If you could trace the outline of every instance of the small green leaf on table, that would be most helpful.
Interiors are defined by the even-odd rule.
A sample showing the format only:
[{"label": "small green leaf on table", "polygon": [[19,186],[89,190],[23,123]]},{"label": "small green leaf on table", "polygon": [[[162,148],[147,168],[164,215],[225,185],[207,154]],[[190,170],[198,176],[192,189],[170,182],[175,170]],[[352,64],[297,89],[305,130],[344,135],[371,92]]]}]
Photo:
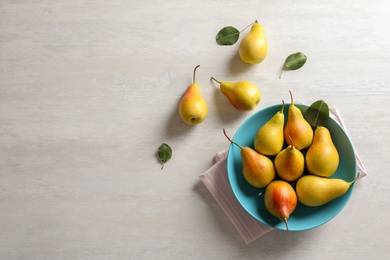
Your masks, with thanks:
[{"label": "small green leaf on table", "polygon": [[280,74],[280,79],[282,76],[283,70],[296,70],[300,68],[306,63],[307,59],[306,55],[300,52],[298,52],[288,56],[285,61]]},{"label": "small green leaf on table", "polygon": [[220,45],[233,45],[238,41],[240,34],[253,24],[252,22],[251,24],[246,27],[241,31],[238,31],[235,27],[231,26],[227,26],[223,28],[217,33],[216,38],[216,42]]},{"label": "small green leaf on table", "polygon": [[236,43],[238,41],[240,33],[236,28],[231,26],[228,26],[221,29],[216,36],[216,40],[219,45],[232,45]]},{"label": "small green leaf on table", "polygon": [[160,162],[161,160],[162,165],[161,170],[163,169],[165,163],[171,159],[172,155],[172,151],[171,147],[167,144],[166,143],[162,143],[158,149],[158,152],[157,152]]}]

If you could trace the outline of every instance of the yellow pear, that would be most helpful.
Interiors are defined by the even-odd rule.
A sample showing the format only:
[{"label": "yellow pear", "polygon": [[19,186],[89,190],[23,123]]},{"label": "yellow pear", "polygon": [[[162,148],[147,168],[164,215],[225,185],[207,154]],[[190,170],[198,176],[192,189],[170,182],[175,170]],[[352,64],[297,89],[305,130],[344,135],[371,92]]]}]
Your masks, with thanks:
[{"label": "yellow pear", "polygon": [[288,182],[281,180],[275,180],[269,184],[266,188],[264,197],[264,201],[266,209],[268,210],[270,214],[285,222],[286,230],[288,230],[288,219],[292,212],[293,213],[297,205],[297,197],[296,193],[293,188]]},{"label": "yellow pear", "polygon": [[242,165],[242,170],[244,178],[248,183],[254,187],[259,188],[263,188],[273,181],[275,177],[275,171],[274,166],[271,160],[267,157],[263,155],[258,153],[250,147],[243,147],[230,139],[226,133],[224,128],[224,133],[228,140],[233,144],[237,145],[241,149]]},{"label": "yellow pear", "polygon": [[260,127],[255,136],[254,141],[254,147],[256,151],[262,154],[271,156],[275,155],[279,153],[283,147],[284,141],[283,135],[284,119],[284,100],[280,111],[276,112],[275,115],[262,126]]},{"label": "yellow pear", "polygon": [[220,85],[220,89],[222,93],[226,96],[230,103],[237,109],[242,111],[246,111],[253,110],[259,103],[261,99],[261,94],[257,87],[251,83],[246,81],[232,82],[223,82],[219,81],[213,77],[210,78],[215,81]]},{"label": "yellow pear", "polygon": [[352,182],[347,182],[341,179],[333,179],[325,178],[313,175],[305,175],[298,180],[296,184],[296,192],[298,197],[298,201],[304,205],[314,207],[321,206],[345,194],[349,189],[352,184],[355,183],[359,176],[359,175]]},{"label": "yellow pear", "polygon": [[204,121],[208,113],[208,106],[206,102],[202,96],[200,92],[198,84],[196,83],[195,76],[196,70],[199,66],[199,65],[195,67],[193,74],[193,84],[189,85],[179,104],[179,113],[182,120],[186,123],[190,125],[195,125],[200,123]]},{"label": "yellow pear", "polygon": [[305,158],[306,166],[307,170],[311,173],[323,177],[328,177],[334,174],[338,167],[339,161],[339,155],[337,150],[332,140],[331,135],[329,131],[326,127],[322,126],[317,126],[316,130],[315,130],[312,144],[307,151]]},{"label": "yellow pear", "polygon": [[299,150],[306,149],[311,145],[313,138],[313,130],[310,124],[306,120],[303,116],[301,110],[295,106],[293,98],[291,91],[290,90],[291,103],[289,106],[288,111],[287,120],[284,131],[284,138],[287,144],[291,145],[290,136],[294,142],[294,146]]},{"label": "yellow pear", "polygon": [[262,62],[265,58],[267,54],[268,50],[268,43],[266,39],[263,26],[258,23],[258,21],[255,21],[251,28],[250,32],[243,38],[239,47],[239,55],[242,61],[246,63],[255,64]]},{"label": "yellow pear", "polygon": [[277,174],[280,178],[286,181],[291,182],[296,180],[302,176],[304,172],[305,166],[304,158],[303,154],[299,150],[295,148],[293,144],[290,144],[289,146],[278,153],[275,158],[274,163]]}]

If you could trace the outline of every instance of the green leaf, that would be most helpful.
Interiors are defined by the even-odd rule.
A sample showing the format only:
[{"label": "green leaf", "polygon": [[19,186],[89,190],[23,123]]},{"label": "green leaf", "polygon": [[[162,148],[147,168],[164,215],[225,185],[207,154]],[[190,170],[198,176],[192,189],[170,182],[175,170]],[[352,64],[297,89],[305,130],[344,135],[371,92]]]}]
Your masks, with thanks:
[{"label": "green leaf", "polygon": [[283,70],[296,70],[300,68],[306,63],[307,59],[306,55],[300,52],[298,52],[293,54],[292,54],[287,57],[282,68],[279,79],[280,78],[281,78]]},{"label": "green leaf", "polygon": [[161,160],[162,165],[161,170],[163,169],[165,163],[171,159],[172,155],[172,151],[171,147],[167,144],[166,143],[162,143],[158,149],[158,152],[157,152],[160,162]]},{"label": "green leaf", "polygon": [[319,101],[314,102],[307,110],[305,114],[305,118],[309,123],[312,127],[321,126],[326,126],[327,122],[329,118],[329,108],[327,104],[322,100],[317,100]]},{"label": "green leaf", "polygon": [[228,26],[221,29],[216,36],[216,42],[220,45],[232,45],[236,43],[238,41],[240,33],[237,29],[231,26]]}]

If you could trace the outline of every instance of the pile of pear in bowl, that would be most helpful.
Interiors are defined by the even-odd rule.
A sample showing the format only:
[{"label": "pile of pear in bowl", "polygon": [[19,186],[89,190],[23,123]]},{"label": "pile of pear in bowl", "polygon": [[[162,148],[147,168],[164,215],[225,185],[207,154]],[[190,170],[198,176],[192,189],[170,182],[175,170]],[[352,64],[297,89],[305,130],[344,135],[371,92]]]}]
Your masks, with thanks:
[{"label": "pile of pear in bowl", "polygon": [[234,194],[244,209],[256,219],[265,224],[280,230],[299,231],[317,227],[327,222],[333,218],[344,208],[351,196],[355,182],[358,178],[355,153],[351,142],[344,130],[337,122],[328,115],[324,124],[311,125],[305,116],[310,106],[295,104],[291,95],[291,104],[279,104],[262,109],[247,119],[239,128],[232,139],[223,131],[231,143],[227,160],[228,178]]}]

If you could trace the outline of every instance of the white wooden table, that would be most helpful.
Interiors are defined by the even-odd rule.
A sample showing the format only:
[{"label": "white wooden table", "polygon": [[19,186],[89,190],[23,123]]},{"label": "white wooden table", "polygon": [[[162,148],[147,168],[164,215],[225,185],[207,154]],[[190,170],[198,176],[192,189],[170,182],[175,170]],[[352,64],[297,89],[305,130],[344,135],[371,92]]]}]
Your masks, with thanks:
[{"label": "white wooden table", "polygon": [[[0,259],[314,259],[383,259],[390,254],[389,196],[390,120],[388,105],[390,98],[390,2],[386,0],[361,1],[206,1],[132,1],[0,0]],[[321,99],[340,110],[352,139],[369,173],[357,186],[349,203],[339,215],[327,224],[312,230],[301,232],[272,231],[247,246],[217,203],[199,180],[199,175],[212,165],[215,153],[229,146],[221,128],[234,133],[245,119],[260,109],[289,99],[288,90],[293,91],[295,97],[309,103]],[[264,26],[269,44],[269,53],[264,62],[255,66],[246,66],[237,57],[238,44],[223,47],[216,44],[215,35],[222,27],[230,25],[242,29],[256,19]],[[247,80],[257,84],[262,94],[262,101],[255,111],[244,113],[235,110],[210,80],[211,76],[230,81]],[[192,79],[192,70],[198,63],[197,81],[209,106],[209,115],[201,125],[192,127],[183,124],[178,115],[178,102]],[[309,59],[301,70],[287,72],[279,79],[280,67],[288,55],[299,51],[305,53]],[[173,148],[173,156],[162,172],[156,156],[157,148],[164,141]]]}]

